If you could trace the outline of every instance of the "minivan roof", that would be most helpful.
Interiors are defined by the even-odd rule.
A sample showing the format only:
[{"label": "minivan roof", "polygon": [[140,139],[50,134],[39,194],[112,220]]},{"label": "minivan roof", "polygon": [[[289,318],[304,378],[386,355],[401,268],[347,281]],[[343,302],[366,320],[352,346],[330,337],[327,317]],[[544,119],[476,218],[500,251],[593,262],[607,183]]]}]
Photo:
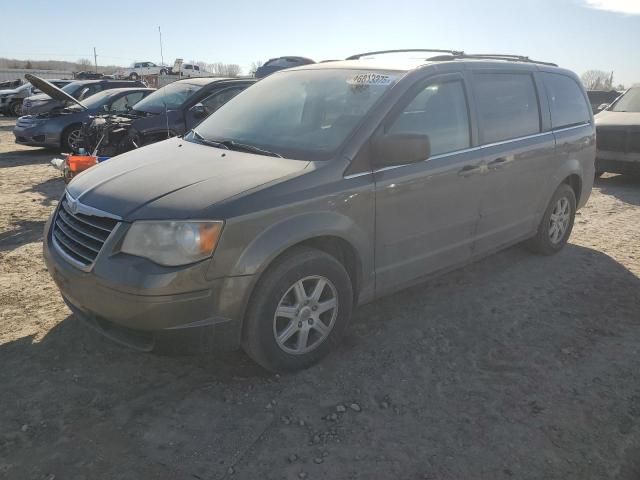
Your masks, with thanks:
[{"label": "minivan roof", "polygon": [[406,72],[438,63],[478,63],[494,65],[501,67],[511,64],[526,65],[533,66],[538,65],[548,67],[559,67],[552,63],[532,60],[525,56],[490,54],[465,54],[461,52],[454,51],[450,54],[441,54],[424,52],[417,53],[411,50],[406,50],[413,55],[411,58],[386,55],[386,53],[402,53],[403,51],[376,52],[369,54],[355,55],[345,60],[320,63],[295,67],[291,69],[326,69],[330,68],[351,69],[363,69],[397,71]]}]

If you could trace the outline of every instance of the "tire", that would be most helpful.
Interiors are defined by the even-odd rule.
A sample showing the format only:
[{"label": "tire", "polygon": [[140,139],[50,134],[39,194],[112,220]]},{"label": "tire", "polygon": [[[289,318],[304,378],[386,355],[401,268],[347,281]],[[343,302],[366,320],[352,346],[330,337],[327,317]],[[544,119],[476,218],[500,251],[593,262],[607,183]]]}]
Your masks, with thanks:
[{"label": "tire", "polygon": [[[353,305],[353,287],[349,276],[343,265],[335,257],[316,249],[305,247],[295,247],[281,256],[270,266],[257,283],[248,306],[243,327],[242,347],[250,357],[264,368],[274,372],[295,371],[309,367],[327,355],[339,342],[351,316]],[[325,281],[318,298],[313,298],[321,281]],[[285,316],[277,315],[276,310],[283,312]],[[336,306],[331,310],[332,298]],[[296,287],[302,285],[303,291]],[[317,327],[323,325],[322,330]]]},{"label": "tire", "polygon": [[61,140],[61,150],[65,152],[72,152],[75,150],[75,146],[77,146],[77,141],[81,138],[81,134],[82,124],[76,124],[70,126],[65,129],[62,135]]},{"label": "tire", "polygon": [[133,72],[129,75],[129,79],[134,81],[139,79],[139,77],[137,73]]},{"label": "tire", "polygon": [[165,69],[161,69],[159,73],[161,75],[167,75],[167,70]]},{"label": "tire", "polygon": [[572,230],[575,218],[576,208],[576,201],[575,194],[572,188],[568,184],[563,184],[558,187],[549,203],[538,228],[537,234],[527,242],[527,247],[535,253],[546,255],[552,255],[558,252],[564,247],[567,242]]},{"label": "tire", "polygon": [[22,108],[21,102],[15,101],[10,104],[9,109],[10,116],[17,117],[21,116]]}]

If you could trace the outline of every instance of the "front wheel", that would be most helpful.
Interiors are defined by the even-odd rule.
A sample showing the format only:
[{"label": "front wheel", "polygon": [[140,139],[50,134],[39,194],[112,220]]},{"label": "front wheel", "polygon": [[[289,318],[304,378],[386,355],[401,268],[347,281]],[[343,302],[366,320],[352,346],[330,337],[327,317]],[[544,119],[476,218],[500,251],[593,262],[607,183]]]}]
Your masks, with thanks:
[{"label": "front wheel", "polygon": [[81,141],[82,137],[82,127],[79,123],[78,125],[73,125],[67,128],[64,132],[62,136],[61,147],[63,151],[72,152],[76,151]]},{"label": "front wheel", "polygon": [[22,107],[21,102],[17,101],[15,101],[11,103],[9,108],[11,116],[18,117],[20,116],[22,111]]},{"label": "front wheel", "polygon": [[551,255],[556,253],[562,249],[567,242],[572,230],[574,222],[576,210],[576,198],[573,190],[569,185],[561,184],[554,194],[546,210],[538,228],[537,234],[527,242],[527,246],[536,253],[547,255]]},{"label": "front wheel", "polygon": [[293,371],[307,368],[328,354],[341,338],[350,318],[353,305],[353,287],[349,276],[343,265],[333,256],[313,248],[296,247],[279,258],[265,273],[256,286],[245,317],[243,337],[243,347],[249,356],[266,369],[272,371]]},{"label": "front wheel", "polygon": [[129,77],[130,80],[138,80],[139,78],[138,74],[134,72],[130,74]]}]

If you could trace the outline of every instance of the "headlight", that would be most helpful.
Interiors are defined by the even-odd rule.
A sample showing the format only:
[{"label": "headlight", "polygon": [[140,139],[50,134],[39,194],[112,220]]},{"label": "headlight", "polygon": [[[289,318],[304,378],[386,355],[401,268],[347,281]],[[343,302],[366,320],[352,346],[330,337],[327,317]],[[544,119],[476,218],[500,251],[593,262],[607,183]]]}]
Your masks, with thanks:
[{"label": "headlight", "polygon": [[175,266],[193,263],[211,256],[218,242],[223,226],[223,221],[139,221],[133,223],[126,235],[121,250],[122,252],[146,258],[156,263],[167,266]]}]

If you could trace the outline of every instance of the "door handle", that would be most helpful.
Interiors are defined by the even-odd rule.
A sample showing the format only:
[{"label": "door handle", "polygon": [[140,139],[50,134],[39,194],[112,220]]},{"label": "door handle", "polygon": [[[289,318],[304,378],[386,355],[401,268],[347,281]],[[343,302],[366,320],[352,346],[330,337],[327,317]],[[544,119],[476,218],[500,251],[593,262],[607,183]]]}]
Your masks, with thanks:
[{"label": "door handle", "polygon": [[488,165],[489,169],[494,170],[505,166],[509,163],[511,162],[512,158],[504,157],[499,157],[488,163]]},{"label": "door handle", "polygon": [[480,173],[485,169],[486,169],[486,165],[485,165],[479,164],[481,165],[465,165],[460,171],[459,169],[458,175],[463,176],[469,176]]}]

